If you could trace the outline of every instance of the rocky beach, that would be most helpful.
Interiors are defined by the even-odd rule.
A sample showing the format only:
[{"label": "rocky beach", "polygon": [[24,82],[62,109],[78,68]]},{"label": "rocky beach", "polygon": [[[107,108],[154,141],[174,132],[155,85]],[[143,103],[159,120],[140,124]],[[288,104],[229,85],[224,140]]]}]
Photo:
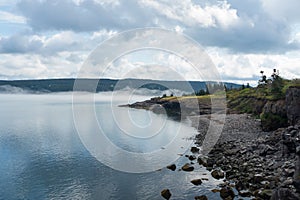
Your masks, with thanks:
[{"label": "rocky beach", "polygon": [[[294,200],[300,199],[300,110],[300,87],[292,87],[287,89],[286,94],[284,99],[274,100],[270,100],[258,98],[252,98],[238,97],[240,102],[247,101],[247,105],[251,105],[250,112],[247,113],[236,109],[237,105],[232,106],[232,99],[227,100],[228,106],[222,132],[217,142],[209,153],[205,155],[201,154],[201,146],[206,135],[207,129],[211,122],[211,112],[209,100],[206,98],[198,99],[198,104],[199,108],[196,113],[193,108],[194,104],[189,100],[181,98],[172,98],[168,99],[158,98],[154,98],[150,100],[133,104],[127,106],[134,108],[151,110],[157,113],[164,113],[177,119],[183,115],[190,120],[199,133],[195,138],[195,145],[191,150],[193,154],[192,159],[196,158],[199,164],[206,168],[215,179],[224,179],[224,184],[221,184],[219,189],[214,190],[214,192],[220,192],[220,198],[229,200],[238,197],[240,198],[247,197],[251,199]],[[194,199],[206,199],[206,196],[198,196]],[[193,165],[183,166],[192,171]],[[161,194],[164,198],[168,199],[172,196]],[[183,107],[184,113],[180,113]],[[214,114],[218,114],[218,108],[217,110]],[[272,116],[269,118],[264,116]]]}]

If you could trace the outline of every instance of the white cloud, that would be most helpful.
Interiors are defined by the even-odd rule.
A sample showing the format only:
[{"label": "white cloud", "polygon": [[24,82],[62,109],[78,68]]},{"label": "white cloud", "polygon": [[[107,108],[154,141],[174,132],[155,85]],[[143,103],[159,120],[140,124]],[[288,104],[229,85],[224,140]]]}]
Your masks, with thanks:
[{"label": "white cloud", "polygon": [[280,71],[280,75],[286,78],[291,79],[295,78],[300,77],[300,65],[299,67],[300,59],[300,52],[283,55],[281,54],[265,55],[267,54],[232,54],[225,51],[221,49],[211,48],[208,52],[211,58],[217,67],[220,73],[224,80],[230,80],[234,82],[244,83],[249,82],[253,85],[257,84],[257,81],[260,75],[259,73],[262,69],[269,76],[271,75],[274,68],[278,69]]},{"label": "white cloud", "polygon": [[187,26],[215,27],[219,26],[223,28],[227,28],[234,24],[238,21],[237,10],[231,9],[229,4],[225,1],[216,5],[211,5],[201,6],[192,2],[193,1],[187,0],[183,1],[181,0],[173,1],[170,5],[170,2],[162,0],[162,1],[147,0],[143,0],[139,3],[145,8],[151,8],[158,12],[161,15],[165,16],[169,19],[178,21],[182,23]]},{"label": "white cloud", "polygon": [[[208,50],[209,54],[225,80],[244,81],[255,83],[261,69],[271,72],[273,67],[277,67],[282,75],[287,78],[299,77],[300,37],[300,23],[299,0],[289,0],[285,1],[273,0],[237,0],[211,1],[177,0],[173,1],[163,0],[143,0],[139,1],[131,0],[72,0],[62,1],[40,0],[20,0],[16,1],[0,0],[0,78],[5,76],[12,79],[23,78],[74,77],[89,53],[98,46],[101,42],[119,32],[133,28],[154,26],[167,28],[187,35],[201,44]],[[115,63],[116,67],[108,70],[107,76],[121,77],[132,69],[130,76],[167,79],[176,76],[169,71],[174,70],[187,79],[199,79],[197,74],[186,61],[175,55],[160,52],[152,53],[142,52],[122,57]],[[160,41],[158,37],[152,39],[153,45]],[[8,29],[17,25],[21,29]]]},{"label": "white cloud", "polygon": [[16,23],[23,24],[27,21],[26,20],[23,16],[15,15],[9,12],[4,11],[0,11],[0,23]]}]

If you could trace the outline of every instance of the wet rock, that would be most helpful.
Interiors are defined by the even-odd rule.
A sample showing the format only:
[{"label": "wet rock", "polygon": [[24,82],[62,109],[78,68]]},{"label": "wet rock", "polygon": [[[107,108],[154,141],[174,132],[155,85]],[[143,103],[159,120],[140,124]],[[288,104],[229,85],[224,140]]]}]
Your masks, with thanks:
[{"label": "wet rock", "polygon": [[165,189],[161,191],[161,196],[166,199],[169,200],[171,198],[172,194],[171,194],[169,189]]},{"label": "wet rock", "polygon": [[184,171],[188,171],[189,172],[194,170],[194,168],[191,164],[187,163],[183,166],[182,167],[183,172]]},{"label": "wet rock", "polygon": [[195,179],[191,181],[192,184],[197,185],[201,185],[202,184],[202,180],[200,179]]},{"label": "wet rock", "polygon": [[220,195],[222,199],[231,200],[233,200],[235,196],[235,195],[233,191],[230,187],[225,187],[220,190]]},{"label": "wet rock", "polygon": [[172,165],[168,165],[167,168],[173,171],[177,170],[176,169],[176,165],[174,164],[170,164]]},{"label": "wet rock", "polygon": [[194,153],[199,153],[199,148],[195,147],[191,147],[191,152]]},{"label": "wet rock", "polygon": [[196,156],[195,155],[191,155],[187,158],[192,161],[196,159]]},{"label": "wet rock", "polygon": [[198,163],[203,166],[206,167],[207,167],[207,158],[203,157],[198,157]]},{"label": "wet rock", "polygon": [[211,191],[214,193],[220,192],[220,189],[212,189]]},{"label": "wet rock", "polygon": [[200,196],[196,196],[195,199],[196,200],[208,200],[208,198],[204,195]]},{"label": "wet rock", "polygon": [[215,170],[211,172],[212,177],[214,177],[216,179],[220,179],[224,178],[224,172],[223,172],[220,170]]}]

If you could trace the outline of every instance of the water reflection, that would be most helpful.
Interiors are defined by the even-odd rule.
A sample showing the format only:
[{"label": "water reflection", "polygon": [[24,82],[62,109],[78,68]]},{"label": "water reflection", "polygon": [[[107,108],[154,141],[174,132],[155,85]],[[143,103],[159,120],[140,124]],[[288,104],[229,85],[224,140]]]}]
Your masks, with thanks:
[{"label": "water reflection", "polygon": [[[1,112],[0,119],[0,199],[123,199],[161,199],[160,191],[165,188],[169,188],[172,192],[174,199],[191,199],[200,194],[206,194],[211,198],[219,199],[217,195],[208,191],[217,185],[214,181],[206,182],[200,186],[193,186],[189,180],[199,177],[203,177],[201,173],[206,173],[206,170],[197,165],[195,171],[190,173],[182,172],[175,172],[165,169],[149,173],[137,174],[132,174],[116,171],[102,164],[87,151],[81,142],[76,132],[73,120],[71,95],[66,94],[44,95],[8,95],[0,94],[0,108]],[[154,149],[152,143],[138,143],[130,137],[118,134],[118,129],[114,128],[111,135],[107,136],[123,148],[127,148],[134,151],[150,151]],[[166,134],[155,140],[156,147],[163,147],[172,136],[174,129],[170,127],[165,129]],[[100,117],[105,105],[104,101],[97,101],[96,107]],[[180,166],[189,161],[183,156],[175,163]],[[107,128],[114,127],[114,123],[110,123],[109,117],[105,116]],[[87,129],[93,130],[93,125],[86,120]],[[116,155],[115,159],[121,160],[122,158]],[[165,120],[162,115],[160,120]],[[140,113],[145,111],[134,111]],[[164,156],[159,159],[166,159]],[[177,152],[172,152],[177,156]]]}]

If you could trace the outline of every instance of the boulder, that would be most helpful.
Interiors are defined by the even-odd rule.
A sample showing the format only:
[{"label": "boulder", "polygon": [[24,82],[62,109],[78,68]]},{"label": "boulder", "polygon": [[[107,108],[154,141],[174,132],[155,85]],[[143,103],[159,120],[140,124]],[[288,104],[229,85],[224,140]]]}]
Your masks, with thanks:
[{"label": "boulder", "polygon": [[198,157],[198,162],[199,164],[205,166],[203,167],[207,167],[207,158],[205,157]]},{"label": "boulder", "polygon": [[225,176],[223,171],[219,170],[215,170],[211,172],[212,177],[214,177],[216,179],[221,179],[225,177],[223,176]]},{"label": "boulder", "polygon": [[173,171],[177,170],[176,169],[176,165],[174,164],[170,164],[172,165],[168,165],[167,168]]},{"label": "boulder", "polygon": [[191,164],[187,163],[183,166],[182,167],[183,172],[184,171],[188,171],[189,172],[194,170],[194,168]]},{"label": "boulder", "polygon": [[191,152],[194,153],[199,153],[199,148],[195,147],[191,147]]},{"label": "boulder", "polygon": [[195,179],[191,181],[192,184],[197,185],[201,185],[202,184],[202,180],[200,179]]},{"label": "boulder", "polygon": [[191,155],[187,157],[189,158],[188,159],[192,161],[196,159],[196,156],[195,155]]},{"label": "boulder", "polygon": [[170,189],[165,189],[161,191],[161,196],[166,199],[169,200],[170,199],[172,195],[169,190]]},{"label": "boulder", "polygon": [[208,198],[204,195],[200,196],[196,196],[195,199],[196,200],[208,200]]},{"label": "boulder", "polygon": [[225,187],[220,190],[220,195],[222,199],[231,200],[233,200],[235,196],[235,195],[233,191],[230,187]]}]

